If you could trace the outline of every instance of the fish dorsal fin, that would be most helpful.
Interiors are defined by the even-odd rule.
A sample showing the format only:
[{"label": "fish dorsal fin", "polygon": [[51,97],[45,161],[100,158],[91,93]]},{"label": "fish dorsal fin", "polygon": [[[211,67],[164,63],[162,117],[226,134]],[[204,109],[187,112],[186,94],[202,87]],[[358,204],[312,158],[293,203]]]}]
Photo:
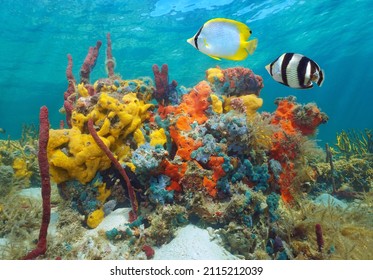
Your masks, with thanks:
[{"label": "fish dorsal fin", "polygon": [[210,20],[206,23],[214,22],[218,22],[222,23],[222,22],[230,24],[236,26],[239,31],[239,32],[241,35],[242,40],[246,41],[250,36],[251,35],[251,31],[247,25],[243,23],[234,20],[223,18],[216,18],[211,20]]},{"label": "fish dorsal fin", "polygon": [[220,58],[215,56],[209,55],[210,57],[216,60],[220,60],[218,61],[222,60]]}]

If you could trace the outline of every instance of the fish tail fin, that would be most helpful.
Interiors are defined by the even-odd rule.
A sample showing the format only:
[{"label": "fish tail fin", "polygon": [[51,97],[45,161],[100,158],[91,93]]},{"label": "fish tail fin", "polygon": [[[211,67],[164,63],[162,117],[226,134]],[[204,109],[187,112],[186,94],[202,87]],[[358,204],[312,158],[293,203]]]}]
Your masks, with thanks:
[{"label": "fish tail fin", "polygon": [[318,86],[319,86],[321,87],[324,81],[325,77],[324,71],[321,69],[319,72],[318,78],[316,82]]},{"label": "fish tail fin", "polygon": [[251,55],[255,51],[257,47],[258,41],[257,39],[252,39],[254,40],[247,41],[244,46],[247,52]]}]

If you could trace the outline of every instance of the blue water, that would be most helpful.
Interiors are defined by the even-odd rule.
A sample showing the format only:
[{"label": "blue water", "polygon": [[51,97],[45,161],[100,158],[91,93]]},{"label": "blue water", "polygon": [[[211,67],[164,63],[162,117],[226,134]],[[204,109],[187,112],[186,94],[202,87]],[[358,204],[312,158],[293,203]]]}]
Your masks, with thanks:
[{"label": "blue water", "polygon": [[[265,86],[261,93],[264,103],[261,111],[272,111],[276,108],[273,102],[276,97],[295,95],[300,103],[315,102],[330,118],[328,123],[320,127],[318,138],[331,143],[335,142],[335,134],[343,129],[373,128],[372,103],[373,20],[370,12],[373,8],[373,1],[368,0],[302,1],[289,0],[255,1],[214,0],[210,1],[188,0],[132,0],[128,1],[100,0],[89,1],[49,0],[16,0],[8,1],[0,0],[1,45],[0,43],[0,127],[6,129],[6,134],[0,134],[1,138],[17,139],[21,135],[22,124],[38,123],[39,106],[47,105],[50,111],[51,125],[57,129],[60,120],[65,118],[57,111],[63,106],[63,94],[67,87],[65,72],[68,52],[73,56],[75,77],[79,78],[79,70],[89,47],[94,45],[98,39],[103,41],[99,59],[91,76],[91,81],[106,76],[104,65],[106,42],[106,33],[110,32],[113,44],[113,54],[117,62],[115,72],[120,73],[125,80],[143,76],[152,76],[151,65],[168,63],[170,71],[170,78],[178,81],[179,85],[190,87],[204,78],[206,69],[218,65],[223,68],[237,66],[247,67],[263,77]],[[259,44],[253,56],[243,61],[216,61],[197,51],[186,43],[186,39],[194,35],[201,25],[208,20],[216,17],[227,17],[244,22],[254,31],[252,36],[258,38]],[[284,52],[297,52],[312,58],[325,70],[326,78],[323,86],[304,91],[289,88],[275,82],[263,67]]]}]

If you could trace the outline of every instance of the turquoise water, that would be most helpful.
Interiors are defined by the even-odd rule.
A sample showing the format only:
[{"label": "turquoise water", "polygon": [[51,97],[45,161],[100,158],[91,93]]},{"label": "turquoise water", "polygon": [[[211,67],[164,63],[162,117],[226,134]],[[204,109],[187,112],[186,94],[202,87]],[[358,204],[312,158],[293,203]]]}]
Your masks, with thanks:
[{"label": "turquoise water", "polygon": [[[92,1],[18,0],[2,1],[0,7],[1,42],[0,47],[0,127],[6,129],[6,134],[0,134],[1,138],[17,139],[21,133],[22,124],[37,123],[39,107],[46,104],[49,108],[52,127],[56,128],[63,117],[58,111],[63,104],[63,94],[67,86],[65,74],[68,52],[73,56],[75,77],[79,77],[79,70],[89,47],[95,45],[97,40],[102,40],[103,44],[97,65],[91,76],[91,82],[106,75],[104,68],[106,33],[110,32],[113,44],[113,54],[117,61],[116,72],[129,79],[141,76],[152,76],[151,65],[168,63],[170,71],[170,78],[178,81],[179,85],[191,87],[204,78],[206,69],[218,65],[222,67],[242,66],[250,68],[264,78],[264,88],[261,93],[264,103],[261,111],[272,111],[276,108],[273,102],[276,97],[295,95],[300,103],[315,102],[330,118],[328,124],[320,126],[318,138],[331,143],[335,142],[335,134],[343,129],[373,128],[373,120],[371,110],[373,99],[371,84],[373,77],[371,68],[373,37],[373,20],[370,12],[373,7],[373,2],[368,0],[357,1],[347,0],[323,1],[241,1],[225,0],[203,1],[193,0],[171,1],[167,0],[129,1],[98,0]],[[208,20],[216,17],[225,17],[245,22],[253,31],[253,37],[258,38],[259,44],[254,55],[243,61],[216,61],[200,53],[186,43],[186,39],[194,35],[201,25]],[[323,87],[304,91],[289,88],[275,82],[263,67],[284,52],[298,52],[312,58],[325,70],[326,78]]]}]

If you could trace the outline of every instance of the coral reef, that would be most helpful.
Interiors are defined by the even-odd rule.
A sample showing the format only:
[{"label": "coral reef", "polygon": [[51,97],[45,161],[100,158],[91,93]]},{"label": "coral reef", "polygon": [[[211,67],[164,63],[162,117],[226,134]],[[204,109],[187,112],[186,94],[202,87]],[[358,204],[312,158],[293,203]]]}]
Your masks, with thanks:
[{"label": "coral reef", "polygon": [[[241,259],[347,259],[373,258],[364,245],[372,246],[372,183],[371,132],[367,130],[363,133],[354,132],[338,134],[336,148],[323,151],[317,144],[315,137],[319,125],[326,123],[328,118],[314,103],[299,104],[293,96],[275,99],[277,107],[274,112],[260,112],[263,102],[260,93],[264,85],[262,78],[249,69],[241,67],[223,69],[218,67],[207,69],[205,79],[190,88],[181,87],[173,80],[170,84],[168,65],[153,65],[154,81],[149,77],[127,80],[114,72],[116,64],[113,54],[111,39],[108,33],[105,65],[108,77],[90,83],[90,75],[98,58],[101,42],[90,48],[80,71],[80,84],[73,77],[73,61],[69,54],[66,72],[68,87],[64,95],[64,110],[67,128],[62,124],[59,129],[50,129],[47,151],[50,174],[59,192],[57,231],[48,241],[49,248],[41,258],[86,259],[151,259],[159,246],[171,241],[180,227],[190,223],[209,229],[226,249]],[[15,184],[15,180],[34,181],[36,148],[26,132],[23,145],[10,141],[0,141],[0,179],[3,183],[0,194],[14,199],[15,194],[9,186]],[[9,249],[3,258],[21,258],[29,250],[38,231],[38,223],[25,218],[21,206],[12,210],[7,202],[0,199],[1,236],[11,241],[24,237],[20,255]],[[349,206],[342,211],[331,204],[319,204],[315,196],[326,191],[334,195],[350,193],[353,200],[346,200]],[[113,227],[102,229],[109,215],[125,208],[121,215],[124,222]],[[41,214],[40,207],[33,210],[38,218]],[[18,221],[21,226],[19,230],[12,228]]]},{"label": "coral reef", "polygon": [[[131,191],[127,191],[133,206],[135,197],[139,197],[139,212],[142,205],[166,205],[174,203],[190,204],[191,209],[195,209],[193,204],[200,200],[213,204],[225,199],[234,199],[235,194],[232,190],[234,184],[243,184],[248,189],[269,195],[267,200],[269,221],[278,220],[277,210],[278,198],[274,193],[280,191],[285,202],[292,199],[290,192],[307,179],[296,174],[302,174],[308,163],[300,153],[309,153],[302,149],[304,141],[299,141],[314,133],[318,125],[325,122],[328,118],[313,104],[301,105],[296,103],[294,98],[279,100],[277,110],[273,115],[257,112],[264,102],[259,96],[263,83],[262,78],[248,69],[240,67],[227,69],[215,68],[206,71],[206,80],[200,82],[191,89],[182,91],[175,81],[169,83],[167,64],[161,67],[153,65],[155,88],[152,82],[145,79],[129,81],[123,80],[109,71],[109,78],[97,80],[91,87],[86,77],[83,83],[74,86],[70,129],[50,130],[51,140],[48,149],[52,179],[67,190],[71,181],[76,180],[74,189],[89,195],[89,199],[74,195],[75,204],[85,205],[79,209],[96,226],[104,217],[102,208],[106,201],[112,198],[111,190],[119,184],[107,182],[108,176],[97,181],[96,177],[110,169],[112,159],[118,159],[116,166],[121,165],[131,169],[137,181],[134,187],[136,195]],[[99,45],[90,50],[82,69],[92,69],[97,58]],[[206,209],[203,215],[189,213],[210,222],[216,221],[221,210],[213,211]],[[89,191],[92,186],[105,184],[108,195],[99,201],[98,195]],[[109,34],[107,58],[111,68],[113,59]],[[118,174],[112,174],[110,181],[122,182]],[[244,223],[251,223],[252,214],[246,214]],[[71,82],[71,60],[66,71]],[[124,178],[128,188],[131,184],[130,178]],[[98,134],[93,138],[88,134],[88,130]],[[297,185],[293,187],[292,182],[298,175]],[[248,192],[243,192],[243,199],[247,200]],[[107,157],[109,151],[113,156],[110,162]],[[98,139],[103,142],[99,147],[95,143]],[[233,218],[237,213],[229,209]]]}]

